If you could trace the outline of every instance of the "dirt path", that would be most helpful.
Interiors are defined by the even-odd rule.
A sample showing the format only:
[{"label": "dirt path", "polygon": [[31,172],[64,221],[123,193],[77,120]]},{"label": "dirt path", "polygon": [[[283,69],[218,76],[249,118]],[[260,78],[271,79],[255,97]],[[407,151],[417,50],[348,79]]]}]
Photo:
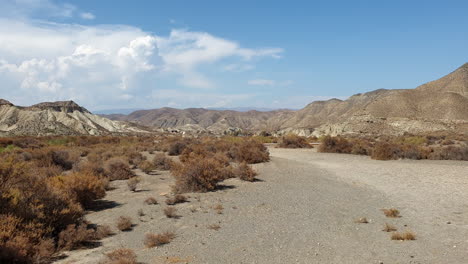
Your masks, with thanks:
[{"label": "dirt path", "polygon": [[[130,215],[137,224],[132,232],[117,232],[115,236],[105,239],[101,247],[73,252],[61,263],[97,263],[104,253],[123,246],[134,249],[142,263],[463,263],[468,257],[468,162],[428,161],[375,161],[359,156],[316,153],[312,150],[291,150],[271,148],[272,162],[255,166],[259,173],[260,182],[248,183],[232,179],[225,182],[226,188],[220,191],[204,194],[191,194],[190,202],[177,205],[180,219],[168,219],[163,215],[164,199],[158,194],[167,192],[172,181],[170,174],[151,175],[141,174],[143,191],[134,193],[128,191],[124,182],[114,182],[116,190],[110,191],[106,199],[115,202],[118,206],[89,214],[87,219],[99,224],[113,224],[119,215]],[[142,243],[146,232],[163,232],[168,230],[174,231],[177,236],[173,243],[157,248],[146,249]],[[416,241],[392,241],[389,233],[381,231],[385,222],[392,224],[400,231],[411,230],[418,236]],[[402,218],[386,218],[380,209],[394,207],[400,210]],[[160,201],[160,205],[144,205],[143,200],[152,195]],[[365,216],[371,223],[359,224],[354,221]],[[221,214],[212,208],[220,204],[224,207]],[[208,229],[209,225],[220,225],[219,231]],[[145,217],[136,216],[139,209],[145,211]]]}]

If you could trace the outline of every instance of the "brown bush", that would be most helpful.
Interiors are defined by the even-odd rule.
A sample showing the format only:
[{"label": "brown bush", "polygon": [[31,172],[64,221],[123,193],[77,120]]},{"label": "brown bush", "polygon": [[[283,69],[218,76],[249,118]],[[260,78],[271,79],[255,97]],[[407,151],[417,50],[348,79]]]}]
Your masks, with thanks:
[{"label": "brown bush", "polygon": [[180,140],[182,141],[177,141],[171,144],[168,149],[168,155],[173,156],[177,156],[181,154],[187,146],[188,144],[189,143],[184,140]]},{"label": "brown bush", "polygon": [[144,243],[146,247],[151,248],[157,246],[159,246],[170,243],[175,237],[175,234],[172,232],[163,232],[165,233],[158,234],[154,234],[152,233],[146,234],[145,238]]},{"label": "brown bush", "polygon": [[374,147],[372,151],[371,156],[372,159],[381,160],[394,160],[399,158],[401,151],[400,147],[398,145],[389,143],[387,142],[378,142]]},{"label": "brown bush", "polygon": [[203,192],[215,190],[218,183],[226,179],[226,166],[222,163],[212,158],[205,159],[199,158],[194,158],[184,162],[175,165],[170,169],[176,180],[175,187],[175,191],[180,193],[187,192]]},{"label": "brown bush", "polygon": [[178,194],[174,196],[174,197],[166,199],[165,203],[168,205],[175,205],[175,204],[187,202],[187,197],[183,195],[179,194]]},{"label": "brown bush", "polygon": [[156,168],[160,170],[170,170],[173,162],[170,158],[166,157],[164,153],[158,153],[154,155],[153,163]]},{"label": "brown bush", "polygon": [[137,264],[137,257],[133,250],[129,249],[122,248],[113,251],[106,254],[106,261],[102,264]]},{"label": "brown bush", "polygon": [[152,162],[146,160],[142,162],[138,165],[138,166],[142,171],[148,174],[152,172],[152,171],[157,168],[156,167]]},{"label": "brown bush", "polygon": [[98,240],[108,237],[113,235],[112,229],[107,225],[101,225],[97,227],[95,233],[95,238]]},{"label": "brown bush", "polygon": [[157,200],[153,197],[148,197],[145,201],[144,200],[145,204],[149,205],[153,205],[158,204]]},{"label": "brown bush", "polygon": [[166,217],[171,218],[178,218],[177,211],[178,210],[174,207],[169,207],[171,206],[164,208],[164,215],[165,213]]},{"label": "brown bush", "polygon": [[120,216],[117,221],[117,228],[121,231],[128,231],[132,230],[133,226],[132,220],[130,217]]},{"label": "brown bush", "polygon": [[325,136],[325,137],[321,139],[321,143],[318,148],[318,152],[333,153],[351,153],[352,149],[352,145],[351,144],[348,140],[344,138],[339,136],[337,137]]},{"label": "brown bush", "polygon": [[407,232],[401,233],[396,232],[392,234],[391,239],[394,240],[401,240],[399,241],[408,240],[416,240],[416,235],[413,233],[409,231],[405,231]]},{"label": "brown bush", "polygon": [[105,173],[110,180],[124,180],[129,179],[135,176],[134,172],[131,170],[128,164],[124,159],[120,158],[111,158],[110,160],[106,161],[104,168],[105,168]]},{"label": "brown bush", "polygon": [[313,146],[308,143],[306,138],[292,134],[290,134],[282,137],[278,146],[282,148],[310,148]]},{"label": "brown bush", "polygon": [[75,201],[79,203],[86,208],[90,206],[94,200],[102,198],[105,196],[105,187],[107,183],[105,180],[89,172],[75,172],[67,175],[63,175],[50,178],[49,182],[55,189],[60,190],[69,195]]},{"label": "brown bush", "polygon": [[233,169],[233,172],[234,176],[244,181],[248,181],[251,182],[255,181],[255,176],[258,174],[245,162],[243,162]]},{"label": "brown bush", "polygon": [[393,208],[389,209],[382,209],[383,213],[384,211],[385,216],[393,218],[396,218],[401,217],[400,214],[399,210],[395,209],[396,208]]},{"label": "brown bush", "polygon": [[58,248],[60,249],[69,250],[84,247],[86,243],[91,241],[96,238],[94,229],[88,229],[86,224],[84,223],[78,225],[70,225],[58,235]]},{"label": "brown bush", "polygon": [[238,144],[230,150],[232,156],[239,162],[245,162],[249,164],[260,163],[265,162],[270,160],[268,149],[262,143],[252,140],[244,140]]},{"label": "brown bush", "polygon": [[140,178],[138,177],[134,177],[132,178],[127,181],[127,185],[130,191],[135,192],[137,188],[138,183],[140,182]]},{"label": "brown bush", "polygon": [[460,145],[462,146],[446,146],[433,149],[435,150],[429,156],[430,159],[437,160],[461,160],[468,161],[468,146],[464,145]]}]

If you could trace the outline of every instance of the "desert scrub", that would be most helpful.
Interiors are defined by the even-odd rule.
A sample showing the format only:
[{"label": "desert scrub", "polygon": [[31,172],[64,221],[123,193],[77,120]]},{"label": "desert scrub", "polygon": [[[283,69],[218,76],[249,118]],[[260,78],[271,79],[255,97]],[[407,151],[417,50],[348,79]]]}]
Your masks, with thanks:
[{"label": "desert scrub", "polygon": [[106,254],[106,258],[103,264],[137,264],[137,257],[133,250],[124,248],[123,248],[112,251]]},{"label": "desert scrub", "polygon": [[175,234],[172,232],[166,232],[158,234],[150,233],[146,234],[145,237],[144,243],[146,247],[150,248],[154,247],[159,246],[170,243],[175,237]]},{"label": "desert scrub", "polygon": [[132,177],[134,178],[130,178],[127,182],[128,189],[133,192],[135,192],[137,188],[138,183],[140,182],[140,178],[138,177]]},{"label": "desert scrub", "polygon": [[153,205],[158,204],[157,200],[153,197],[147,197],[149,198],[145,199],[144,203],[148,205]]},{"label": "desert scrub", "polygon": [[416,236],[413,232],[409,231],[407,231],[402,233],[396,232],[394,232],[391,237],[392,240],[398,240],[402,241],[407,240],[416,240]]},{"label": "desert scrub", "polygon": [[163,153],[156,153],[153,159],[153,163],[155,167],[156,168],[160,170],[170,170],[173,162],[170,158],[166,157],[167,156]]},{"label": "desert scrub", "polygon": [[135,176],[134,172],[131,170],[127,162],[122,158],[112,158],[105,162],[104,169],[105,169],[105,173],[110,180],[124,180],[129,179]]},{"label": "desert scrub", "polygon": [[311,148],[312,146],[308,143],[306,138],[292,134],[288,135],[286,135],[282,137],[278,146],[282,148]]},{"label": "desert scrub", "polygon": [[177,209],[173,207],[169,206],[164,209],[164,214],[165,214],[167,218],[178,218],[179,216],[177,214]]},{"label": "desert scrub", "polygon": [[244,181],[248,181],[251,182],[255,181],[255,176],[256,178],[257,174],[246,162],[243,162],[234,167],[233,170],[234,177],[236,177]]},{"label": "desert scrub", "polygon": [[218,183],[226,179],[226,165],[219,161],[213,158],[209,158],[205,159],[201,158],[194,158],[182,163],[176,164],[170,169],[176,180],[174,189],[177,193],[192,192],[205,192],[214,190],[218,187]]},{"label": "desert scrub", "polygon": [[174,205],[179,203],[183,203],[187,202],[187,197],[183,195],[179,194],[174,195],[176,196],[166,199],[165,203],[168,205]]},{"label": "desert scrub", "polygon": [[321,139],[321,143],[318,148],[318,152],[335,153],[351,153],[352,150],[352,146],[350,142],[346,139],[342,137],[336,137],[326,136]]},{"label": "desert scrub", "polygon": [[395,209],[396,208],[392,208],[390,209],[382,209],[382,210],[386,217],[394,218],[398,218],[401,217],[400,214],[399,210]]},{"label": "desert scrub", "polygon": [[117,228],[121,231],[128,231],[132,230],[133,226],[132,220],[130,217],[120,216],[117,221]]}]

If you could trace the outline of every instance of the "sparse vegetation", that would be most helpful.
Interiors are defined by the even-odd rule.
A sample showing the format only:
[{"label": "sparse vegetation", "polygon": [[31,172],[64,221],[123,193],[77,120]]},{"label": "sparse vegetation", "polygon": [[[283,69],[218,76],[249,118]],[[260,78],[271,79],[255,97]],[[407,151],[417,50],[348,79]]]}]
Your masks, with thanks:
[{"label": "sparse vegetation", "polygon": [[164,214],[165,214],[167,218],[178,218],[177,211],[178,210],[174,207],[170,206],[164,209]]},{"label": "sparse vegetation", "polygon": [[283,136],[280,141],[278,146],[282,148],[310,148],[313,146],[309,144],[306,138],[292,134],[289,135]]},{"label": "sparse vegetation", "polygon": [[221,226],[217,224],[212,224],[210,225],[206,228],[211,229],[217,231],[221,228]]},{"label": "sparse vegetation", "polygon": [[163,153],[156,153],[153,159],[153,163],[156,169],[163,170],[170,170],[173,162],[170,158],[166,157],[167,156]]},{"label": "sparse vegetation", "polygon": [[106,254],[106,259],[103,264],[137,264],[137,257],[133,250],[124,248],[123,248],[112,251]]},{"label": "sparse vegetation", "polygon": [[137,188],[138,183],[140,182],[140,178],[138,177],[134,177],[132,178],[131,178],[127,181],[127,185],[130,191],[131,191],[135,192]]},{"label": "sparse vegetation", "polygon": [[400,214],[399,210],[395,209],[396,208],[392,208],[390,209],[382,209],[382,210],[384,213],[386,217],[395,218],[401,217]]},{"label": "sparse vegetation", "polygon": [[170,198],[166,199],[165,203],[168,205],[175,205],[175,204],[187,202],[187,197],[183,195],[179,194],[176,194],[176,195]]},{"label": "sparse vegetation", "polygon": [[149,205],[153,205],[158,204],[157,200],[153,197],[148,197],[148,198],[144,200],[145,204]]},{"label": "sparse vegetation", "polygon": [[170,243],[175,237],[175,234],[172,232],[163,232],[165,233],[155,234],[152,233],[146,234],[145,238],[144,243],[146,247],[150,248],[154,247],[159,246]]},{"label": "sparse vegetation", "polygon": [[117,221],[117,228],[121,231],[128,231],[132,230],[133,226],[132,220],[130,217],[120,216]]},{"label": "sparse vegetation", "polygon": [[396,232],[392,233],[391,239],[394,240],[398,240],[402,241],[407,240],[416,240],[416,236],[413,232],[409,231],[407,231],[402,233]]},{"label": "sparse vegetation", "polygon": [[245,162],[243,162],[233,169],[233,172],[234,176],[244,181],[248,181],[251,182],[255,181],[255,176],[258,174]]},{"label": "sparse vegetation", "polygon": [[342,137],[336,137],[326,136],[321,139],[321,143],[319,146],[318,150],[319,152],[338,153],[351,153],[352,146],[350,142],[346,139]]},{"label": "sparse vegetation", "polygon": [[368,219],[366,217],[362,217],[358,219],[354,222],[359,223],[365,224],[369,223]]},{"label": "sparse vegetation", "polygon": [[383,227],[382,231],[387,232],[392,232],[397,231],[397,228],[394,226],[390,224],[386,223],[385,222],[384,229]]}]

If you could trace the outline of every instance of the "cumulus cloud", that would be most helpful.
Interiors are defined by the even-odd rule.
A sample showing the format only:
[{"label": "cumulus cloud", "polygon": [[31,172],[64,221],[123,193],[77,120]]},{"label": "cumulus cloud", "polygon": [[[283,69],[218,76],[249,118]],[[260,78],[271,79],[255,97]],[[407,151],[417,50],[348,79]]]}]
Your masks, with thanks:
[{"label": "cumulus cloud", "polygon": [[[24,104],[34,103],[40,100],[78,100],[92,107],[100,106],[107,102],[114,104],[138,98],[146,98],[146,103],[151,103],[154,98],[150,96],[152,92],[166,87],[160,87],[158,83],[159,78],[170,78],[184,87],[207,88],[216,88],[216,83],[201,68],[205,65],[215,64],[225,59],[238,60],[240,64],[250,64],[253,59],[262,57],[279,58],[283,50],[274,48],[252,49],[241,47],[238,43],[203,32],[193,32],[185,30],[174,30],[166,36],[147,33],[136,27],[112,25],[94,26],[86,26],[74,24],[62,24],[40,21],[7,19],[0,19],[0,68],[1,94],[15,103]],[[198,97],[193,93],[194,98],[217,100],[221,102],[231,102],[235,96],[224,97],[215,93],[210,93],[205,97]],[[180,96],[187,97],[187,93]]]}]

